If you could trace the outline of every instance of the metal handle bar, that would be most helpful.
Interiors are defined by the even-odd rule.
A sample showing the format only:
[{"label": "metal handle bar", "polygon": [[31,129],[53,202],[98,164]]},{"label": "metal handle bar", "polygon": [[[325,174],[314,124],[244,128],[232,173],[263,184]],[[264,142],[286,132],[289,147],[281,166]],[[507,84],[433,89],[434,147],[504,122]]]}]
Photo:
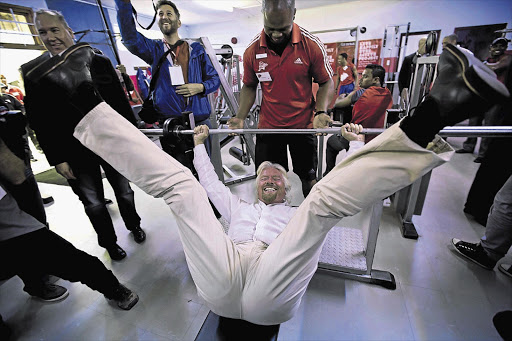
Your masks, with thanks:
[{"label": "metal handle bar", "polygon": [[[445,128],[439,132],[439,136],[460,137],[512,137],[512,126],[497,126],[459,127],[455,126]],[[327,128],[323,129],[209,129],[209,135],[222,134],[319,134],[340,134],[340,128]],[[191,135],[195,132],[192,130],[181,130],[177,129],[169,132],[164,133],[164,129],[140,129],[141,132],[148,136],[161,136],[169,134],[173,134],[177,136],[184,135]],[[379,128],[364,128],[361,134],[370,135],[377,135],[385,131],[385,129]]]}]

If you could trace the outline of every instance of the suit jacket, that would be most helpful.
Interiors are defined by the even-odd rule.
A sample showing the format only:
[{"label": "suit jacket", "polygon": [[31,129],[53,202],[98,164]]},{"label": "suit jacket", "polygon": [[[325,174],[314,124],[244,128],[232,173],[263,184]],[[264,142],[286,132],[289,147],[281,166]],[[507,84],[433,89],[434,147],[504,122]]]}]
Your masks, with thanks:
[{"label": "suit jacket", "polygon": [[414,52],[414,53],[409,55],[404,58],[399,74],[398,80],[398,84],[400,92],[401,93],[404,88],[409,88],[409,86],[411,79],[411,75],[413,71],[412,66],[415,62],[415,57],[417,53],[418,52]]},{"label": "suit jacket", "polygon": [[[25,83],[25,107],[30,126],[36,133],[40,144],[50,165],[56,165],[63,162],[73,163],[80,162],[86,162],[94,157],[94,154],[73,137],[75,122],[69,118],[69,113],[76,111],[62,92],[53,85],[42,79],[36,83],[30,81],[25,75],[32,69],[51,58],[51,53],[47,52],[37,58],[21,66],[22,73]],[[91,63],[90,67],[93,83],[104,100],[115,110],[135,125],[136,120],[114,68],[108,58],[100,54],[100,50],[95,50],[96,53]]]}]

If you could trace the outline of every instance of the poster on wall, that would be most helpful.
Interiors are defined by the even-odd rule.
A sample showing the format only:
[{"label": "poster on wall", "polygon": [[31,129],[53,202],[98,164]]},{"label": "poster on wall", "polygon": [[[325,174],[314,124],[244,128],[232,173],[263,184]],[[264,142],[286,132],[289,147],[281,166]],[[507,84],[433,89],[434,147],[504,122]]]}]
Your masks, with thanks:
[{"label": "poster on wall", "polygon": [[328,43],[324,44],[327,54],[328,60],[332,69],[333,69],[333,72],[336,73],[337,65],[336,59],[337,57],[337,43]]},{"label": "poster on wall", "polygon": [[358,46],[357,69],[358,73],[362,73],[368,64],[380,64],[380,59],[382,43],[382,39],[371,39],[369,40],[360,40]]}]

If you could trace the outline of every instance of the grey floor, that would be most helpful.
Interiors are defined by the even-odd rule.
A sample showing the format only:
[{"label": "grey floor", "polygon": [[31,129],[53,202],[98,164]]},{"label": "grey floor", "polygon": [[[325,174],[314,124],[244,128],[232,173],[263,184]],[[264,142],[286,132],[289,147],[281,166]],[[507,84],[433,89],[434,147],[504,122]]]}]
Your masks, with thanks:
[{"label": "grey floor", "polygon": [[[512,308],[512,280],[497,271],[487,271],[457,256],[450,245],[452,236],[469,241],[478,241],[485,229],[462,213],[463,204],[478,165],[472,162],[474,155],[455,154],[451,162],[434,170],[422,215],[413,217],[420,236],[417,241],[401,238],[397,214],[389,207],[384,208],[373,268],[392,272],[396,278],[397,288],[393,290],[325,274],[316,274],[310,284],[298,312],[293,319],[281,325],[279,340],[500,340],[492,324],[492,317],[498,311]],[[106,251],[97,245],[96,236],[78,199],[67,186],[40,184],[42,191],[53,196],[56,203],[46,208],[51,229],[73,243],[77,247],[97,257],[129,287],[137,291],[141,300],[130,312],[122,311],[110,303],[100,294],[79,283],[71,283],[60,279],[57,283],[70,289],[69,298],[57,303],[43,303],[28,296],[23,290],[22,282],[16,277],[0,284],[0,312],[14,331],[14,340],[194,340],[208,312],[197,294],[186,265],[174,218],[162,201],[149,197],[134,186],[137,208],[143,220],[142,225],[149,237],[142,246],[135,243],[124,227],[116,204],[109,206],[120,243],[129,255],[121,262],[112,262]],[[253,183],[247,182],[232,186],[233,191],[247,199],[253,198]],[[224,151],[224,162],[238,174],[253,170],[242,166]],[[300,203],[302,197],[296,176],[292,175],[295,203]],[[105,180],[106,196],[115,199],[111,189]],[[450,142],[457,148],[463,139],[451,138]],[[33,168],[45,168],[44,161],[38,161]],[[512,261],[510,251],[505,260]]]}]

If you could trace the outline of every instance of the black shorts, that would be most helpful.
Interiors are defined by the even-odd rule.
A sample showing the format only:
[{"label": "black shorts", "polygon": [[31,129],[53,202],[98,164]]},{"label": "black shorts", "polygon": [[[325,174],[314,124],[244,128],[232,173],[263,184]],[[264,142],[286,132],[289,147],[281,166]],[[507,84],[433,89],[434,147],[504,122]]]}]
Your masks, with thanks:
[{"label": "black shorts", "polygon": [[298,175],[301,180],[306,180],[310,181],[316,179],[316,174],[318,162],[317,147],[318,142],[316,136],[312,134],[258,134],[256,140],[255,152],[256,170],[262,162],[267,161],[280,164],[288,171],[288,161],[287,146],[289,147],[292,163],[294,173]]}]

